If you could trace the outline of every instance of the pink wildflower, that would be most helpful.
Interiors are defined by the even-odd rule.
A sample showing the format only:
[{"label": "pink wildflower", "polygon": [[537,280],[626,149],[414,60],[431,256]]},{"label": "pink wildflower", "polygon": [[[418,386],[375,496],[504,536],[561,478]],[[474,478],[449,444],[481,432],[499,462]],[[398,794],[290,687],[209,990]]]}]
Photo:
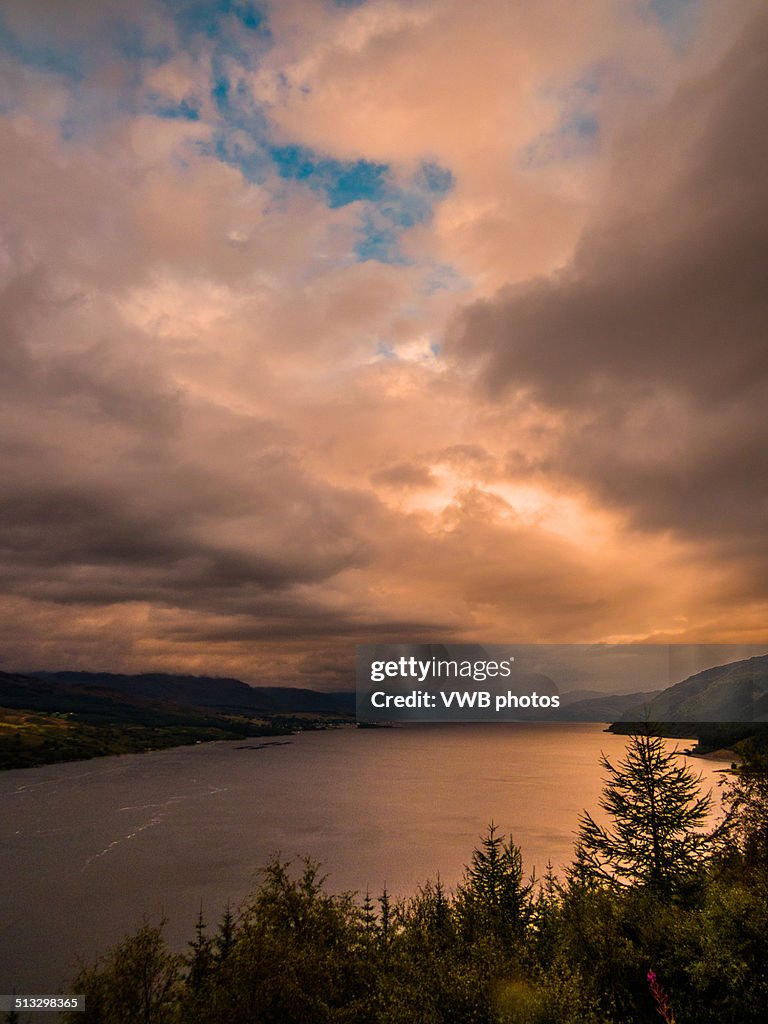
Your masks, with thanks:
[{"label": "pink wildflower", "polygon": [[670,1004],[668,995],[658,981],[656,973],[652,969],[648,969],[647,976],[648,983],[655,1002],[657,1011],[666,1024],[675,1024],[674,1014]]}]

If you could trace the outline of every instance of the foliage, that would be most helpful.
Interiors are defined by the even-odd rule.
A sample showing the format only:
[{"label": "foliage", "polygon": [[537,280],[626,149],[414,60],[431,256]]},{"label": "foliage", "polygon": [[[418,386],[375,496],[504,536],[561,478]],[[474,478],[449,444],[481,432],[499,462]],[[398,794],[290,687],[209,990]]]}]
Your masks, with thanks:
[{"label": "foliage", "polygon": [[144,751],[217,740],[242,740],[248,737],[285,734],[289,730],[282,726],[240,716],[208,716],[205,720],[172,722],[147,709],[142,712],[146,721],[104,722],[85,720],[69,714],[37,712],[0,707],[0,770],[31,767],[37,765]]},{"label": "foliage", "polygon": [[745,867],[768,867],[768,753],[761,749],[746,745],[741,762],[723,784],[723,802],[727,812],[722,832],[723,852],[732,857],[736,853]]},{"label": "foliage", "polygon": [[72,982],[71,991],[84,994],[86,998],[86,1012],[68,1015],[83,1024],[157,1024],[170,1024],[178,1020],[177,1001],[182,989],[182,958],[169,952],[163,940],[162,925],[156,927],[145,923],[135,935],[128,937],[110,951],[105,958],[92,967],[83,968]]},{"label": "foliage", "polygon": [[506,942],[522,937],[530,916],[530,899],[531,885],[524,884],[521,850],[511,840],[505,841],[505,836],[497,834],[497,828],[492,821],[481,841],[481,845],[475,849],[458,893],[458,905],[463,925],[470,935],[482,935]]},{"label": "foliage", "polygon": [[667,752],[662,738],[648,734],[629,737],[625,759],[614,765],[604,754],[600,761],[608,774],[599,806],[612,818],[609,827],[598,824],[587,811],[582,814],[577,841],[577,868],[596,879],[611,884],[647,884],[660,891],[673,892],[694,876],[711,841],[707,832],[701,830],[711,805],[711,796],[698,796],[699,780],[681,760],[677,752]]}]

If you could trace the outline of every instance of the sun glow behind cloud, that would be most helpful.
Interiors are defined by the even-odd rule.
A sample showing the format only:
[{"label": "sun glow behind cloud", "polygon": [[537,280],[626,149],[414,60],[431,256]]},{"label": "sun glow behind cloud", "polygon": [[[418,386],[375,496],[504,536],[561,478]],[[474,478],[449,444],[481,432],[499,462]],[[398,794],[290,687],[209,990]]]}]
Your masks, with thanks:
[{"label": "sun glow behind cloud", "polygon": [[8,666],[223,670],[253,678],[335,685],[349,675],[356,639],[763,639],[765,560],[759,491],[765,376],[760,337],[760,280],[752,238],[765,206],[759,147],[759,4],[585,2],[576,19],[557,2],[375,0],[353,5],[313,0],[68,4],[25,0],[3,8],[2,271],[4,335],[2,629]]}]

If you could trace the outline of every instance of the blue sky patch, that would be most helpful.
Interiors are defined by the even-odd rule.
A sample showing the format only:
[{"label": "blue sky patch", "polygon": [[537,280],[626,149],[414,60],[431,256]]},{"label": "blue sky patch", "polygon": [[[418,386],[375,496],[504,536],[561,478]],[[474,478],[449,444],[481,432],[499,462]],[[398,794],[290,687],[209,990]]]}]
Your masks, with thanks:
[{"label": "blue sky patch", "polygon": [[399,250],[399,236],[405,230],[419,224],[427,224],[431,220],[434,204],[453,187],[454,181],[451,171],[431,162],[424,162],[416,173],[402,183],[397,181],[389,165],[365,160],[343,161],[320,156],[310,149],[296,145],[271,147],[269,153],[279,175],[285,179],[303,183],[324,195],[330,208],[339,208],[354,202],[366,203],[361,216],[358,242],[354,251],[358,259],[392,263],[405,262]]},{"label": "blue sky patch", "polygon": [[450,171],[432,163],[424,163],[416,174],[404,184],[395,184],[389,165],[366,160],[344,161],[319,156],[310,149],[295,145],[271,147],[270,155],[281,178],[307,183],[311,188],[325,193],[330,207],[335,208],[359,201],[375,202],[384,216],[399,227],[410,227],[417,223],[424,223],[429,219],[434,202],[453,188],[453,177]]},{"label": "blue sky patch", "polygon": [[151,113],[157,117],[169,119],[177,119],[191,121],[198,121],[200,116],[199,111],[193,102],[185,99],[178,104],[169,104],[162,99],[155,97],[151,97],[149,105]]},{"label": "blue sky patch", "polygon": [[211,91],[212,97],[219,111],[223,113],[228,109],[230,101],[230,86],[229,79],[224,75],[216,75]]},{"label": "blue sky patch", "polygon": [[423,162],[420,171],[424,183],[428,191],[433,194],[440,196],[444,195],[451,190],[454,184],[454,178],[452,172],[447,168],[442,167],[434,162]]},{"label": "blue sky patch", "polygon": [[335,208],[360,200],[376,201],[383,198],[386,192],[386,177],[389,166],[364,160],[346,162],[325,158],[318,158],[311,150],[298,146],[283,146],[270,148],[270,154],[279,174],[283,178],[307,183],[311,188],[325,192],[330,207]]},{"label": "blue sky patch", "polygon": [[370,211],[362,217],[354,254],[360,262],[373,261],[390,264],[403,264],[407,262],[400,251],[399,244],[399,232],[391,225],[374,216]]},{"label": "blue sky patch", "polygon": [[258,5],[247,0],[165,0],[166,5],[174,15],[177,23],[181,29],[190,34],[200,33],[210,38],[218,36],[221,30],[223,18],[233,17],[245,28],[263,35],[268,33],[268,22],[265,14]]},{"label": "blue sky patch", "polygon": [[114,50],[122,57],[129,61],[151,60],[157,63],[165,62],[173,56],[173,50],[166,44],[150,43],[144,29],[140,23],[123,18],[109,20],[109,37]]},{"label": "blue sky patch", "polygon": [[47,72],[61,75],[76,81],[84,76],[86,67],[82,48],[66,47],[61,45],[41,32],[38,39],[21,39],[6,26],[0,13],[0,49],[25,64]]}]

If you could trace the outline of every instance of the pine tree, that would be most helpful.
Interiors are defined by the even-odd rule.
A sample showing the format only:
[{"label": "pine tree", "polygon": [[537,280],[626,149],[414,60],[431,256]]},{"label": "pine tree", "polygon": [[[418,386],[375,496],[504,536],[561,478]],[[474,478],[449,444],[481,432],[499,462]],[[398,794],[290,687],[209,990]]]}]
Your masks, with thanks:
[{"label": "pine tree", "polygon": [[221,963],[227,960],[232,950],[235,939],[235,928],[234,915],[228,902],[225,911],[219,926],[217,934],[214,941],[215,957]]},{"label": "pine tree", "polygon": [[369,936],[375,933],[377,926],[377,918],[373,901],[370,895],[370,892],[367,888],[361,912],[361,918],[364,933]]},{"label": "pine tree", "polygon": [[438,874],[434,889],[433,912],[433,924],[435,932],[439,934],[445,934],[451,930],[451,916],[450,903]]},{"label": "pine tree", "polygon": [[385,885],[382,893],[379,898],[380,912],[380,926],[382,938],[386,944],[390,937],[392,922],[392,918],[391,897]]},{"label": "pine tree", "polygon": [[485,836],[481,837],[481,846],[473,851],[471,864],[466,868],[464,881],[459,888],[459,899],[464,908],[465,919],[470,917],[470,931],[474,931],[474,924],[482,922],[482,928],[504,939],[523,932],[530,914],[530,884],[524,885],[521,850],[502,834],[497,834],[497,826],[491,821]]},{"label": "pine tree", "polygon": [[587,811],[581,815],[576,850],[578,869],[588,877],[613,885],[647,885],[661,892],[672,891],[693,875],[710,845],[709,833],[698,830],[705,822],[711,803],[711,795],[699,796],[700,779],[681,760],[677,751],[667,751],[660,736],[634,735],[628,738],[625,758],[615,765],[603,754],[601,764],[608,774],[599,805],[612,818],[608,827],[598,824]]},{"label": "pine tree", "polygon": [[189,985],[194,992],[199,992],[205,985],[209,978],[213,961],[212,941],[206,934],[206,926],[201,905],[195,928],[195,937],[189,944],[191,952],[187,959],[189,969],[187,977]]}]

